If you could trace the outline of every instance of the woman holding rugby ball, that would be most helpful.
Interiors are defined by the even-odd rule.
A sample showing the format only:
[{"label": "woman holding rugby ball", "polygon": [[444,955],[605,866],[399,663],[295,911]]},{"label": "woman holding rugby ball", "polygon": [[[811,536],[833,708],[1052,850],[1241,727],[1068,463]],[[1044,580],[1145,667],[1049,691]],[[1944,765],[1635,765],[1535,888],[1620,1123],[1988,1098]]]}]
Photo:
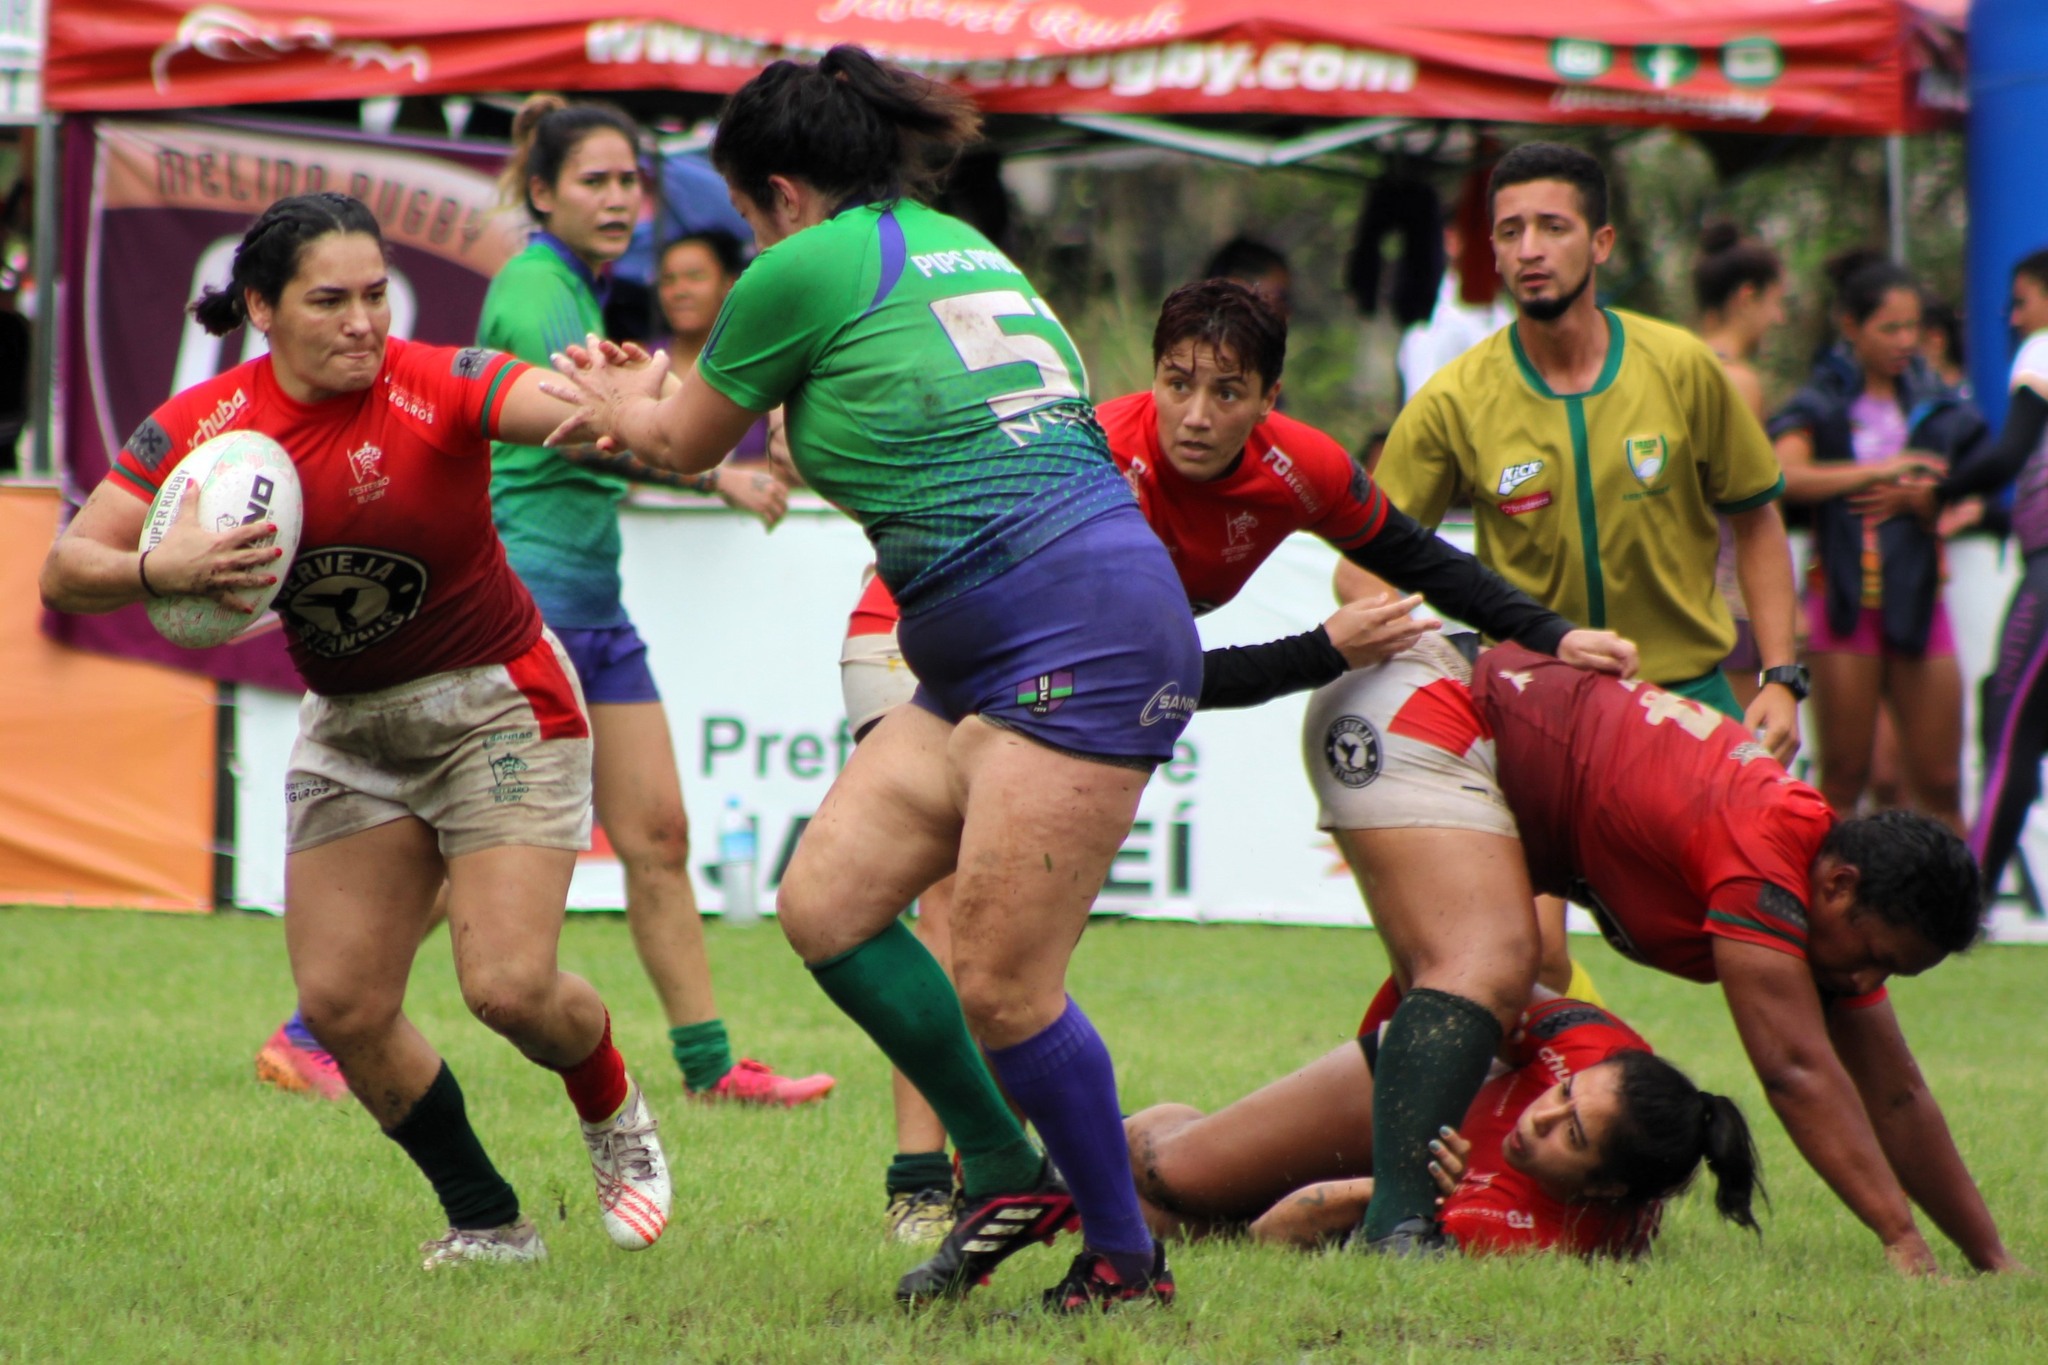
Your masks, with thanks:
[{"label": "woman holding rugby ball", "polygon": [[[604,444],[685,473],[712,467],[761,413],[785,403],[790,454],[806,483],[861,521],[903,615],[899,645],[920,682],[913,704],[890,711],[855,751],[808,828],[779,889],[778,921],[821,985],[932,1103],[961,1154],[966,1195],[956,1229],[897,1289],[904,1304],[966,1293],[1011,1253],[1080,1218],[1085,1249],[1046,1300],[1056,1312],[1172,1297],[1173,1280],[1145,1225],[1132,1182],[1108,1048],[1065,989],[1066,965],[1153,766],[1169,758],[1202,688],[1201,650],[1178,576],[1109,456],[1073,342],[1022,273],[977,231],[918,202],[937,165],[977,135],[977,117],[965,97],[842,45],[815,63],[775,62],[731,98],[712,155],[763,250],[734,286],[710,341],[675,393],[661,395],[663,363],[594,344],[558,361]],[[897,917],[905,905],[956,865],[952,982]],[[990,1066],[1040,1131],[1064,1184],[1032,1146],[988,1075]]]},{"label": "woman holding rugby ball", "polygon": [[[535,1062],[560,1073],[581,1119],[608,1234],[629,1250],[653,1243],[665,1224],[671,1190],[654,1120],[611,1040],[607,1009],[587,982],[557,969],[556,950],[570,873],[590,834],[590,726],[569,660],[508,565],[491,521],[488,491],[490,439],[539,442],[568,410],[540,391],[540,372],[499,352],[422,345],[391,338],[384,245],[374,215],[349,196],[322,192],[277,201],[243,235],[227,288],[204,291],[193,313],[216,336],[249,324],[267,336],[270,352],[171,397],[128,440],[111,471],[53,547],[40,580],[45,603],[58,610],[101,613],[155,595],[205,595],[222,602],[283,579],[274,605],[287,628],[292,658],[309,689],[288,776],[287,941],[303,1016],[364,1106],[429,1179],[447,1214],[448,1232],[422,1246],[427,1268],[474,1260],[533,1261],[546,1255],[536,1228],[477,1140],[453,1073],[402,1012],[408,972],[444,879],[457,972],[470,1009]],[[304,489],[305,523],[295,560],[280,564],[265,522],[214,535],[186,510],[144,561],[135,548],[152,496],[225,411],[228,428],[262,431],[290,452]]]}]

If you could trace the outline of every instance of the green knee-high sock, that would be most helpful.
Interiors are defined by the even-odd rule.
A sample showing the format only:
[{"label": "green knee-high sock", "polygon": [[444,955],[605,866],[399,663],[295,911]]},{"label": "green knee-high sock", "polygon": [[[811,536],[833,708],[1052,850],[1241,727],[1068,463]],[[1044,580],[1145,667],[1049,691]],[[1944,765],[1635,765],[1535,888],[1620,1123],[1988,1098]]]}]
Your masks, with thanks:
[{"label": "green knee-high sock", "polygon": [[700,1023],[674,1027],[669,1030],[673,1057],[683,1073],[686,1089],[692,1093],[703,1092],[718,1084],[732,1069],[734,1062],[726,1030],[721,1018]]},{"label": "green knee-high sock", "polygon": [[867,1033],[933,1107],[960,1154],[965,1186],[971,1196],[1028,1189],[1038,1180],[1042,1160],[1002,1098],[964,1020],[957,996],[938,963],[900,920],[873,939],[810,968],[825,993]]},{"label": "green knee-high sock", "polygon": [[1428,1171],[1428,1144],[1443,1126],[1458,1126],[1483,1082],[1503,1034],[1491,1010],[1468,998],[1430,989],[1408,991],[1390,1021],[1374,1068],[1373,1135],[1374,1192],[1362,1227],[1368,1241],[1385,1235],[1406,1219],[1433,1216],[1438,1191]]}]

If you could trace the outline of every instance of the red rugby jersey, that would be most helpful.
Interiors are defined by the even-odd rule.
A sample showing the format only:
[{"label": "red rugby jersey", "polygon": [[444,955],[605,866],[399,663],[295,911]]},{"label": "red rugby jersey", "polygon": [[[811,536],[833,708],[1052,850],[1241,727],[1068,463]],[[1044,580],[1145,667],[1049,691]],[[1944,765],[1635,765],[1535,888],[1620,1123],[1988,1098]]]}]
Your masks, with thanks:
[{"label": "red rugby jersey", "polygon": [[496,351],[415,344],[390,338],[382,370],[370,388],[308,406],[281,390],[267,354],[188,389],[165,402],[128,438],[107,479],[148,500],[189,451],[225,430],[252,429],[273,437],[290,453],[300,478],[305,506],[300,550],[286,571],[274,606],[287,627],[292,660],[311,690],[324,694],[363,693],[457,668],[512,661],[530,648],[542,628],[537,608],[510,568],[491,519],[489,448],[512,385],[528,365]]},{"label": "red rugby jersey", "polygon": [[[1715,981],[1713,938],[1724,937],[1807,958],[1810,865],[1836,819],[1824,797],[1786,772],[1743,727],[1715,710],[1650,685],[1578,670],[1510,643],[1483,653],[1475,666],[1472,693],[1476,709],[1495,737],[1499,782],[1517,821],[1535,889],[1569,896],[1593,911],[1612,947],[1634,960],[1694,981]],[[1864,1006],[1885,998],[1883,987],[1834,1004]],[[1765,894],[1767,884],[1789,895]]]},{"label": "red rugby jersey", "polygon": [[[1468,1254],[1489,1254],[1561,1249],[1580,1255],[1632,1256],[1647,1253],[1661,1220],[1662,1202],[1627,1206],[1605,1200],[1573,1204],[1556,1199],[1506,1162],[1502,1145],[1526,1109],[1549,1088],[1624,1051],[1653,1051],[1640,1035],[1612,1015],[1586,1002],[1556,997],[1526,1011],[1506,1054],[1510,1069],[1485,1083],[1467,1112],[1459,1131],[1471,1144],[1467,1173],[1441,1210],[1441,1221]],[[1401,994],[1390,977],[1375,997],[1361,1026],[1361,1034],[1376,1033],[1397,1007]]]},{"label": "red rugby jersey", "polygon": [[1117,464],[1131,477],[1145,516],[1171,555],[1197,615],[1230,601],[1281,541],[1297,530],[1309,530],[1340,549],[1352,549],[1372,539],[1386,520],[1388,503],[1379,489],[1333,438],[1276,411],[1254,428],[1236,466],[1210,482],[1195,482],[1179,474],[1163,454],[1158,437],[1158,413],[1153,394],[1148,390],[1105,402],[1096,409]]}]

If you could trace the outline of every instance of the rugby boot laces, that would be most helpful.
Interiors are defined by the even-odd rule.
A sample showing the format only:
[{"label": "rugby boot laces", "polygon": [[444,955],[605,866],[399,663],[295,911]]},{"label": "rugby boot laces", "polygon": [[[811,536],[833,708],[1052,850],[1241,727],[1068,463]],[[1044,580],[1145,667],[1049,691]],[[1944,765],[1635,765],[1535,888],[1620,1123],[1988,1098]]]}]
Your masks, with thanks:
[{"label": "rugby boot laces", "polygon": [[927,1188],[911,1192],[896,1194],[890,1199],[886,1216],[891,1241],[912,1245],[925,1245],[941,1241],[952,1229],[959,1217],[959,1198],[951,1188]]},{"label": "rugby boot laces", "polygon": [[629,1251],[651,1246],[663,1233],[671,1206],[671,1181],[654,1119],[637,1084],[629,1081],[629,1098],[618,1114],[606,1122],[580,1125],[589,1151],[604,1228],[615,1244]]}]

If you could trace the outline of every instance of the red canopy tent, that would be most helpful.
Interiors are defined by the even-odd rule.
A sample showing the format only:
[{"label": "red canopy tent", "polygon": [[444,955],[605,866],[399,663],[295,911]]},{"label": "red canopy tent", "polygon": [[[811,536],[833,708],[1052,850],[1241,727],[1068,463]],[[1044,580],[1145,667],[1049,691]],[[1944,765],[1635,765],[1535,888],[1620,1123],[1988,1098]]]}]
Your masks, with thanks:
[{"label": "red canopy tent", "polygon": [[729,91],[776,57],[808,57],[848,41],[969,89],[990,113],[1237,114],[1474,119],[1534,123],[1641,124],[1839,135],[1916,131],[1951,119],[1963,103],[1959,0],[1580,0],[1545,11],[1522,0],[1465,0],[1429,17],[1411,0],[1294,0],[1283,12],[1267,0],[755,0],[742,4],[678,0],[606,11],[561,0],[256,0],[195,6],[180,0],[51,0],[45,75],[47,104],[61,111],[132,111],[306,100],[529,89]]}]

